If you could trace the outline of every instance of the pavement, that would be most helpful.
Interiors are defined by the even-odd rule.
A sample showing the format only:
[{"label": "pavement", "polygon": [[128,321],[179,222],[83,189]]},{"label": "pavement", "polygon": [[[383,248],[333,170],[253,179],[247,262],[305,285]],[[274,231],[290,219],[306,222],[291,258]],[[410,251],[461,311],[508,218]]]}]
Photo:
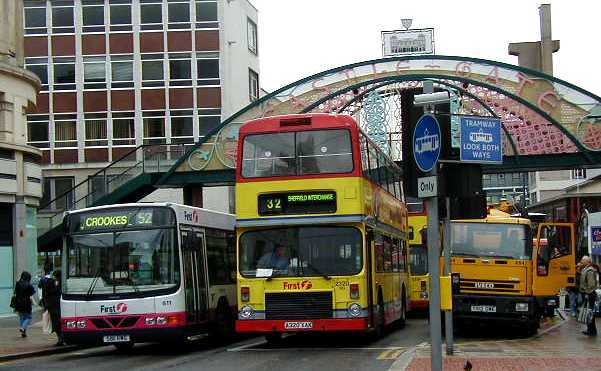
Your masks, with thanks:
[{"label": "pavement", "polygon": [[19,323],[17,315],[0,318],[0,361],[52,354],[71,351],[77,348],[72,346],[66,346],[60,347],[56,346],[57,339],[55,334],[44,334],[42,330],[41,315],[41,311],[33,312],[32,324],[28,329],[26,338],[22,338],[19,330]]},{"label": "pavement", "polygon": [[[583,326],[571,318],[564,319],[557,318],[543,325],[537,335],[528,338],[479,341],[471,341],[463,339],[455,345],[454,354],[443,358],[443,367],[444,371],[463,370],[479,371],[483,370],[492,371],[496,370],[545,371],[576,370],[580,369],[593,370],[601,370],[601,335],[597,337],[589,337],[582,334]],[[402,356],[391,366],[391,370],[421,371],[430,370],[430,346],[426,343],[421,343]],[[597,319],[597,326],[601,325],[601,320]]]}]

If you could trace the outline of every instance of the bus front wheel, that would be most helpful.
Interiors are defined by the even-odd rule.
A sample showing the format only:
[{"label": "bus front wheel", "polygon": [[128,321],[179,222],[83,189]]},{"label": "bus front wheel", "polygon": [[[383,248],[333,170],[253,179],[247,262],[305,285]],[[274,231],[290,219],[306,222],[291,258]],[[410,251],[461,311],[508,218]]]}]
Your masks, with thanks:
[{"label": "bus front wheel", "polygon": [[270,333],[265,335],[265,339],[268,344],[273,345],[281,343],[282,339],[282,334],[280,333]]}]

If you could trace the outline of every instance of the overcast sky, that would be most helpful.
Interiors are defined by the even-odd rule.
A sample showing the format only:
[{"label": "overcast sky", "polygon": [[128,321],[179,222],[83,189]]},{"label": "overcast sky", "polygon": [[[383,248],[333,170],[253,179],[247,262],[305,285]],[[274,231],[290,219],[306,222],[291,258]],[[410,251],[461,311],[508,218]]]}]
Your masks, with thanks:
[{"label": "overcast sky", "polygon": [[[259,47],[261,87],[271,91],[304,77],[330,68],[355,62],[381,57],[381,30],[401,29],[401,18],[413,18],[413,28],[433,27],[435,31],[435,48],[437,54],[476,57],[517,64],[517,58],[507,54],[508,42],[535,41],[540,40],[538,8],[540,1],[522,0],[484,1],[448,0],[250,0],[259,11]],[[601,96],[601,44],[599,40],[601,19],[601,1],[554,0],[546,2],[552,4],[553,39],[560,40],[561,44],[560,50],[554,54],[554,75]]]}]

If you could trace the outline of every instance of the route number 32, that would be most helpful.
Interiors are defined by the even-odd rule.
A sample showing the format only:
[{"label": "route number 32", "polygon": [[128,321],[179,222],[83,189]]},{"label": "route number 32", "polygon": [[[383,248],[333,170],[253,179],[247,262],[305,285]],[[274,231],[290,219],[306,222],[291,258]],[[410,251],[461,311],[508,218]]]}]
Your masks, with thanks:
[{"label": "route number 32", "polygon": [[279,210],[282,208],[281,205],[281,199],[277,198],[275,199],[268,199],[266,203],[266,206],[268,210]]}]

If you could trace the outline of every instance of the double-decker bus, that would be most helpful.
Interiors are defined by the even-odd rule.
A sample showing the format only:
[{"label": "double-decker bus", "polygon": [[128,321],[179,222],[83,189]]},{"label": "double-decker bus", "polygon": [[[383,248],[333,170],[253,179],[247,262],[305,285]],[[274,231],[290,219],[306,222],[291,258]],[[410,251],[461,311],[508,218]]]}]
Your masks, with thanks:
[{"label": "double-decker bus", "polygon": [[307,114],[271,117],[250,121],[241,127],[238,154],[236,197],[238,252],[238,320],[235,325],[238,332],[264,333],[268,340],[277,340],[282,333],[304,331],[381,331],[384,326],[396,321],[404,323],[408,300],[407,247],[408,232],[407,213],[403,198],[400,168],[362,133],[354,119],[347,115]]},{"label": "double-decker bus", "polygon": [[429,286],[428,259],[426,235],[428,221],[424,203],[418,199],[407,199],[408,215],[408,221],[412,235],[409,244],[409,285],[410,289],[409,300],[409,310],[415,310],[424,309],[428,307],[429,303]]},{"label": "double-decker bus", "polygon": [[87,208],[67,213],[64,219],[65,231],[62,271],[63,289],[61,301],[62,327],[65,342],[72,344],[114,344],[117,348],[126,349],[138,342],[180,342],[209,333],[227,338],[234,330],[236,310],[235,263],[235,216],[198,208],[166,203],[136,203]]}]

